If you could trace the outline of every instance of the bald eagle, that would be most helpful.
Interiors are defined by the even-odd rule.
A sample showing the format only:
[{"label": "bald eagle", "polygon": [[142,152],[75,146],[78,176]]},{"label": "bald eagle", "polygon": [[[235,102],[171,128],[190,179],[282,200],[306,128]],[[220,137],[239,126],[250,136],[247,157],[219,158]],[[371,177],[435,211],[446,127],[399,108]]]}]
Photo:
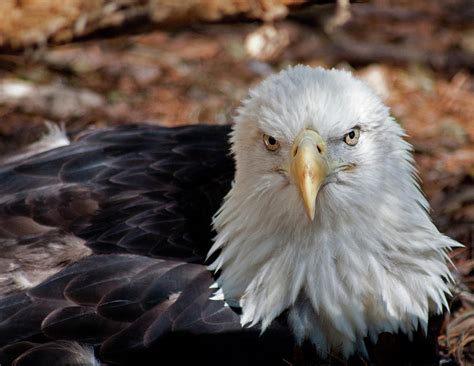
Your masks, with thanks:
[{"label": "bald eagle", "polygon": [[[417,182],[410,145],[404,139],[404,130],[389,116],[389,111],[369,87],[346,72],[297,66],[273,75],[252,90],[237,111],[234,126],[194,126],[167,128],[142,125],[103,129],[85,133],[69,145],[8,160],[0,169],[0,364],[29,365],[170,364],[189,361],[219,364],[261,364],[298,363],[293,345],[308,345],[318,360],[338,359],[340,363],[380,357],[373,345],[379,344],[388,333],[403,336],[407,344],[428,330],[429,317],[445,311],[452,277],[447,266],[449,249],[460,244],[439,233],[428,215],[428,204]],[[399,349],[381,351],[391,356],[390,362],[404,359]]]}]

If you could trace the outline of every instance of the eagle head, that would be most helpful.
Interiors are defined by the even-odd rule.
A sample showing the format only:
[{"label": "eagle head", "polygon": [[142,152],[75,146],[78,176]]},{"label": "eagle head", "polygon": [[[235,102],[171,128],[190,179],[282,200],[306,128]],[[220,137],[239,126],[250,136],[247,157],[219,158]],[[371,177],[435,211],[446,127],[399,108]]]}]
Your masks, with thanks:
[{"label": "eagle head", "polygon": [[272,76],[250,91],[237,113],[231,139],[236,168],[234,184],[214,219],[214,227],[218,233],[210,253],[218,252],[217,258],[209,268],[221,271],[217,282],[226,301],[242,308],[242,323],[264,329],[281,313],[287,309],[289,322],[297,341],[310,340],[322,356],[335,351],[347,357],[356,352],[366,353],[364,338],[369,337],[375,342],[381,332],[405,332],[409,336],[420,327],[426,329],[429,313],[440,313],[447,304],[446,298],[451,277],[447,264],[447,251],[458,243],[439,233],[428,215],[429,206],[418,185],[410,145],[403,138],[405,133],[378,96],[366,84],[344,71],[296,66]]}]

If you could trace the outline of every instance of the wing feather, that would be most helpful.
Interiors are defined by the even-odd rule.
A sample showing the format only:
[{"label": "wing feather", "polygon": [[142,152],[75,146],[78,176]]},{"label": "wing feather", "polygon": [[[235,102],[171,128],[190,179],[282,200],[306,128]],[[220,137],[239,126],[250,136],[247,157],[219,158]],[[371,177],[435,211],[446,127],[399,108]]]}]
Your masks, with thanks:
[{"label": "wing feather", "polygon": [[[230,186],[234,171],[233,161],[229,155],[228,127],[204,126],[169,129],[149,126],[117,128],[85,133],[73,144],[8,164],[0,169],[0,252],[0,263],[19,265],[14,274],[33,274],[40,282],[7,296],[1,285],[1,276],[12,279],[12,271],[0,273],[0,363],[7,365],[53,365],[58,362],[72,362],[75,353],[83,356],[84,364],[95,364],[91,346],[95,346],[98,357],[103,361],[120,364],[146,362],[150,355],[158,356],[163,364],[199,359],[209,364],[216,364],[215,349],[230,351],[237,364],[250,364],[258,351],[267,351],[264,340],[268,339],[273,348],[275,339],[285,340],[284,346],[293,345],[285,326],[276,325],[261,338],[257,329],[242,329],[238,314],[223,301],[210,300],[214,280],[203,262],[212,241],[211,220]],[[27,266],[14,261],[30,258]],[[285,347],[268,353],[281,355]],[[245,346],[248,352],[242,352],[240,345]],[[190,353],[182,352],[183,344]]]},{"label": "wing feather", "polygon": [[[204,265],[133,255],[111,254],[90,256],[70,265],[44,283],[24,293],[0,299],[3,318],[0,324],[0,348],[23,342],[42,342],[46,339],[75,341],[84,344],[102,344],[99,354],[102,359],[115,362],[128,355],[144,355],[161,349],[162,338],[168,339],[170,333],[206,336],[242,331],[238,315],[222,301],[210,300],[211,291],[210,287],[214,280]],[[178,335],[174,348],[180,343]],[[52,299],[45,299],[50,292]],[[255,333],[257,330],[242,330]]]},{"label": "wing feather", "polygon": [[128,126],[86,133],[74,143],[8,164],[0,168],[0,263],[4,263],[0,272],[0,294],[7,294],[36,285],[64,267],[92,253],[129,253],[202,262],[212,241],[211,218],[229,187],[233,174],[233,163],[228,154],[229,147],[227,139],[230,127],[200,126],[170,129],[150,126]]}]

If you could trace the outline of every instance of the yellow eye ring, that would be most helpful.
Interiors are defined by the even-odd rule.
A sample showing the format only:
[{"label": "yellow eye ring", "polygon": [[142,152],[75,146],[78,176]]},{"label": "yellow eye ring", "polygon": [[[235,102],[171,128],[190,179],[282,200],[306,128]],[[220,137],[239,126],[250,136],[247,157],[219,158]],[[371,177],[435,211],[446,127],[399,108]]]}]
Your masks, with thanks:
[{"label": "yellow eye ring", "polygon": [[280,143],[272,136],[271,136],[264,134],[263,136],[263,140],[267,150],[272,151],[277,151],[280,147]]},{"label": "yellow eye ring", "polygon": [[347,145],[351,146],[355,146],[358,142],[360,135],[360,130],[359,128],[355,128],[353,129],[344,135],[344,141]]}]

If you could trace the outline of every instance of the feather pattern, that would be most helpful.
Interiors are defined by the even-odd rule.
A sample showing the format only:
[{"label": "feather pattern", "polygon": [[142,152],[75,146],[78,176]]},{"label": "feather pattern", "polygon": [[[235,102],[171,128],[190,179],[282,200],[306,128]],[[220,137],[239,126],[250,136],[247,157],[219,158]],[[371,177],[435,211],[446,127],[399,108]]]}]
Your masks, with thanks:
[{"label": "feather pattern", "polygon": [[93,253],[130,253],[186,259],[193,261],[200,260],[206,255],[212,235],[210,228],[211,216],[217,210],[223,195],[228,189],[233,173],[233,163],[227,153],[228,148],[227,135],[230,128],[205,126],[199,128],[189,127],[170,129],[143,126],[88,132],[72,145],[56,149],[6,165],[0,169],[0,243],[1,249],[0,262],[5,270],[0,275],[0,295],[36,285],[66,265]]},{"label": "feather pattern", "polygon": [[[270,360],[276,363],[291,355],[293,341],[284,324],[278,322],[261,338],[259,329],[241,329],[239,315],[222,300],[211,300],[213,279],[203,262],[212,238],[211,219],[229,188],[234,172],[228,141],[229,126],[194,126],[171,129],[141,125],[86,132],[70,145],[19,159],[13,159],[0,169],[0,316],[0,361],[1,365],[81,364],[95,366],[99,361],[115,364],[146,363],[152,356],[164,363],[188,363],[197,359],[209,364],[222,364],[215,355],[215,346],[232,359],[229,364],[258,364]],[[188,352],[181,352],[184,343]]]}]

